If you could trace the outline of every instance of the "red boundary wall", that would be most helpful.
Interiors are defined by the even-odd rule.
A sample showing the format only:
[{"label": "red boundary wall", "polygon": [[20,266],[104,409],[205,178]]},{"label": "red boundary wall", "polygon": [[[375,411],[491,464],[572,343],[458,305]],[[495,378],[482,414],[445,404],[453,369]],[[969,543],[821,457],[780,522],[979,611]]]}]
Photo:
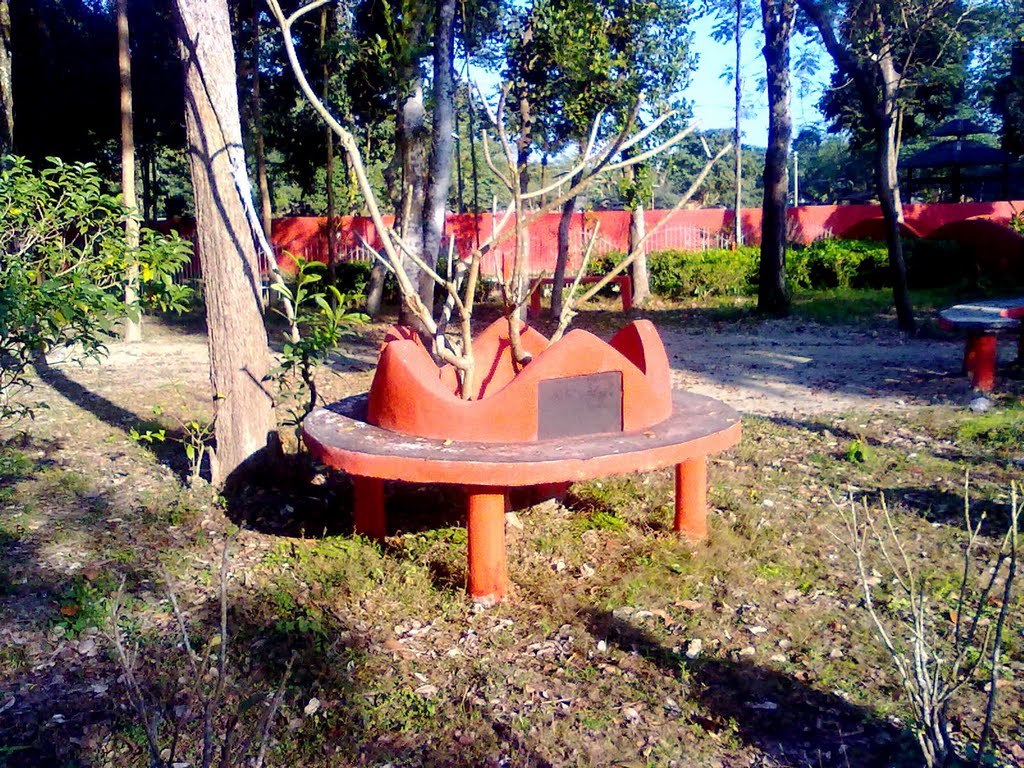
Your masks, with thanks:
[{"label": "red boundary wall", "polygon": [[[1002,201],[986,203],[904,205],[904,231],[909,236],[956,240],[974,248],[979,259],[999,268],[1024,268],[1024,240],[1007,226],[1017,211],[1024,211],[1024,201]],[[788,209],[789,241],[806,243],[825,237],[848,239],[885,239],[879,205],[849,205],[845,206],[802,206]],[[732,211],[724,209],[677,210],[650,238],[646,247],[649,252],[668,249],[693,250],[728,245],[735,218]],[[284,217],[274,220],[271,241],[282,269],[292,271],[291,254],[327,262],[327,225],[324,217]],[[630,217],[629,211],[602,211],[574,215],[570,228],[570,270],[579,264],[585,237],[599,224],[595,254],[626,250]],[[344,261],[370,261],[373,257],[366,245],[378,250],[382,245],[369,218],[345,216],[338,219],[335,236],[337,259]],[[559,213],[541,216],[529,224],[531,273],[552,273],[556,259]],[[458,256],[467,257],[477,242],[485,242],[492,234],[495,219],[490,215],[452,214],[446,220],[446,238],[453,236]],[[514,247],[511,220],[502,231],[506,236],[483,258],[482,271],[485,276],[500,274],[510,263]],[[744,209],[740,215],[746,243],[758,243],[760,235],[761,209]],[[159,229],[175,229],[185,237],[191,237],[195,226],[190,220],[160,222]],[[649,211],[644,214],[649,231],[666,216],[667,211]],[[384,217],[389,225],[393,217]]]}]

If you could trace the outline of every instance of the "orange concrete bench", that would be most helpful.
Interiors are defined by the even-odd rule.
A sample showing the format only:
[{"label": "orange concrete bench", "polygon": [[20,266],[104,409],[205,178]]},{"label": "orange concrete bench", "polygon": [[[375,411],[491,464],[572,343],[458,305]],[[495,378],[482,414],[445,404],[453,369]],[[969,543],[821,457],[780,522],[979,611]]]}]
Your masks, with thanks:
[{"label": "orange concrete bench", "polygon": [[675,466],[675,503],[674,530],[697,540],[706,537],[706,457],[736,444],[740,437],[740,419],[734,410],[712,398],[681,391],[673,391],[671,416],[656,424],[637,430],[505,443],[461,441],[412,436],[367,423],[368,394],[359,395],[314,411],[303,423],[304,440],[313,455],[328,466],[353,475],[355,530],[374,539],[382,539],[386,532],[384,480],[429,484],[446,484],[464,487],[468,502],[468,589],[472,599],[487,606],[502,601],[508,590],[504,519],[510,488],[556,484]]},{"label": "orange concrete bench", "polygon": [[[619,286],[623,312],[628,312],[632,307],[632,283],[630,275],[618,275],[609,282],[615,283]],[[542,311],[541,304],[541,287],[554,284],[553,278],[542,278],[531,296],[529,311],[529,317],[539,317]],[[580,284],[593,284],[605,279],[601,276],[585,276],[580,280]],[[565,281],[566,288],[573,286],[574,278],[567,277]]]},{"label": "orange concrete bench", "polygon": [[1021,331],[1021,324],[1024,317],[1024,297],[1019,298],[986,300],[955,305],[939,312],[939,323],[944,329],[966,331],[966,339],[963,370],[970,375],[972,387],[984,391],[990,391],[994,386],[997,355],[997,333],[1002,332],[1018,332],[1018,361],[1024,362],[1024,335]]}]

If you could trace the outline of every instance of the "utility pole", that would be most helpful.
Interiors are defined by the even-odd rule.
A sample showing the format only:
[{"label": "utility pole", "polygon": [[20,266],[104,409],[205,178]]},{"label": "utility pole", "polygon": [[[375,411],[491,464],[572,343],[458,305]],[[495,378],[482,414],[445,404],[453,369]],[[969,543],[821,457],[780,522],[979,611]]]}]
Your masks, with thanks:
[{"label": "utility pole", "polygon": [[735,233],[734,242],[737,249],[743,245],[742,220],[742,162],[741,129],[742,85],[741,72],[742,4],[743,0],[736,0],[735,37],[735,122],[733,139],[735,151]]},{"label": "utility pole", "polygon": [[793,205],[794,207],[799,205],[799,152],[794,149],[793,152]]}]

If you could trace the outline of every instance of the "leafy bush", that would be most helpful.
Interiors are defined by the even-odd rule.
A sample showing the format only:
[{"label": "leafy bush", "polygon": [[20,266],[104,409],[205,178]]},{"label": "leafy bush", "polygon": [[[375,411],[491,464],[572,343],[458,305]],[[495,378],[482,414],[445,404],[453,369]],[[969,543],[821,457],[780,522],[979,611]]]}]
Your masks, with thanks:
[{"label": "leafy bush", "polygon": [[[129,314],[138,314],[145,306],[166,309],[183,308],[189,290],[174,284],[169,276],[189,259],[189,245],[176,236],[164,236],[146,229],[141,233],[139,250],[129,251],[123,226],[130,213],[116,197],[103,191],[104,183],[92,164],[68,164],[51,157],[46,168],[36,172],[24,158],[6,157],[0,159],[0,376],[0,421],[31,414],[36,405],[13,402],[12,395],[28,386],[27,371],[30,365],[55,347],[67,346],[73,359],[101,355],[114,323]],[[123,299],[129,268],[138,264],[142,282],[141,299],[130,307]]]},{"label": "leafy bush", "polygon": [[654,293],[669,298],[684,298],[717,295],[744,295],[752,293],[756,288],[759,251],[758,246],[747,246],[734,250],[719,249],[700,252],[686,252],[674,250],[656,252],[649,255],[648,260],[651,288]]},{"label": "leafy bush", "polygon": [[787,273],[793,286],[809,289],[848,288],[882,287],[888,283],[888,256],[885,244],[873,241],[824,239],[816,241],[806,247],[790,249],[787,254]]}]

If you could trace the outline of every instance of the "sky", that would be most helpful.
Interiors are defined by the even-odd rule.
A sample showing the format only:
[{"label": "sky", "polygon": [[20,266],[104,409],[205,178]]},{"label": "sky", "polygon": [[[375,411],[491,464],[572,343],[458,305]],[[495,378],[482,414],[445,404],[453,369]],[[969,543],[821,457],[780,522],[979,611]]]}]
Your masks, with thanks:
[{"label": "sky", "polygon": [[[711,32],[714,20],[705,16],[692,22],[697,67],[684,94],[692,103],[694,117],[702,129],[734,128],[734,91],[731,73],[735,59],[735,48],[732,40],[721,43],[714,41]],[[742,40],[741,65],[744,98],[743,145],[766,147],[768,121],[767,94],[763,84],[765,63],[761,51],[763,36],[758,21],[757,28],[746,30]],[[802,87],[793,78],[792,93],[793,137],[797,136],[802,128],[811,125],[822,125],[823,119],[816,106],[831,74],[832,65],[826,54],[819,49],[818,54],[820,62],[816,75]],[[488,96],[497,91],[498,76],[491,71],[470,67],[471,77]],[[796,46],[806,44],[801,38],[795,38],[792,58],[796,60]]]},{"label": "sky", "polygon": [[[693,24],[695,50],[698,56],[698,68],[691,79],[691,83],[684,93],[693,104],[693,115],[704,129],[732,128],[734,120],[734,93],[731,73],[735,59],[735,48],[732,41],[718,43],[711,37],[712,19],[704,16]],[[742,39],[741,66],[745,118],[742,125],[743,143],[758,147],[766,147],[768,116],[766,91],[760,82],[764,77],[764,61],[761,51],[763,36],[759,28],[746,31]],[[822,52],[819,74],[801,94],[795,79],[793,85],[793,136],[797,136],[802,127],[822,123],[822,118],[816,106],[831,71],[831,63]],[[730,73],[726,80],[721,77],[723,72]]]}]

